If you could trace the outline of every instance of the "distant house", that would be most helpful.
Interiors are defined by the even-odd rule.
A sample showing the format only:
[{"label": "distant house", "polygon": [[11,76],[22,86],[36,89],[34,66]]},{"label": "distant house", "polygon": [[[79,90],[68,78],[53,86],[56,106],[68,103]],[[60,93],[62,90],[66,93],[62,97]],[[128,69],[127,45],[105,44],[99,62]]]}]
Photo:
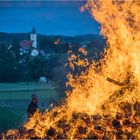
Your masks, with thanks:
[{"label": "distant house", "polygon": [[35,28],[33,28],[30,34],[30,40],[25,40],[21,41],[19,45],[20,45],[20,55],[27,54],[31,53],[30,54],[32,57],[33,55],[33,57],[38,55],[39,53],[38,49],[37,48],[37,36]]},{"label": "distant house", "polygon": [[31,50],[32,45],[32,41],[30,40],[24,40],[20,42],[20,48],[21,46],[20,51],[22,53],[29,53],[30,48]]}]

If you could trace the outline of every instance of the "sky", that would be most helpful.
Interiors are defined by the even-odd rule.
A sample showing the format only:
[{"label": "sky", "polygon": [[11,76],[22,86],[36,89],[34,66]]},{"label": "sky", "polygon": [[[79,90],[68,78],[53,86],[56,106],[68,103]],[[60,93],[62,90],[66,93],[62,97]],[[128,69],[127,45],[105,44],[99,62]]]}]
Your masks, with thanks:
[{"label": "sky", "polygon": [[83,4],[84,6],[85,1],[77,1],[59,0],[53,1],[55,0],[39,1],[31,1],[28,0],[24,1],[0,1],[0,32],[18,33],[29,32],[31,31],[33,27],[35,27],[37,32],[38,33],[48,35],[66,35],[70,36],[82,34],[87,34],[91,33],[95,34],[99,34],[99,24],[93,19],[88,11],[80,12],[80,8]]}]

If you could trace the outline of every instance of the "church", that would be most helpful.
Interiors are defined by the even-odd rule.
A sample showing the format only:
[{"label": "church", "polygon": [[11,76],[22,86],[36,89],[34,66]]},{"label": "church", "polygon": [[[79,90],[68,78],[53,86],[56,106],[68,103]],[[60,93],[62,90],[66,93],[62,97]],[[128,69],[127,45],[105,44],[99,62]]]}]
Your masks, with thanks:
[{"label": "church", "polygon": [[19,45],[20,45],[20,56],[22,56],[26,54],[28,54],[29,56],[29,54],[33,57],[37,56],[39,53],[37,45],[37,34],[35,29],[34,27],[30,33],[30,40],[25,40],[21,41]]}]

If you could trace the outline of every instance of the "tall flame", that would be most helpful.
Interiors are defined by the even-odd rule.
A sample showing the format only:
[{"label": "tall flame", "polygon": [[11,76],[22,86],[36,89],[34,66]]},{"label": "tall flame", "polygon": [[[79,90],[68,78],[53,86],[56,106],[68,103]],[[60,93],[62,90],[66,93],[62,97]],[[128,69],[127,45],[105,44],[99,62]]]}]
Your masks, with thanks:
[{"label": "tall flame", "polygon": [[[128,94],[124,96],[122,100],[131,101],[140,100],[140,96],[138,95],[139,91],[140,77],[140,64],[139,66],[140,60],[140,31],[139,33],[140,25],[140,15],[138,11],[140,11],[140,2],[136,1],[103,1],[96,1],[89,0],[86,5],[92,15],[101,25],[101,34],[106,37],[108,47],[105,51],[105,57],[99,62],[101,66],[97,68],[95,67],[95,63],[91,64],[88,70],[84,73],[74,79],[69,81],[74,81],[70,84],[73,88],[72,93],[69,98],[68,103],[70,107],[73,111],[84,112],[91,114],[96,112],[100,112],[98,107],[100,107],[106,102],[114,95],[115,91],[118,92],[121,88]],[[116,108],[111,107],[111,111],[115,111],[116,113]],[[131,90],[131,93],[127,92]]]},{"label": "tall flame", "polygon": [[[89,0],[85,6],[90,12],[93,17],[100,23],[101,27],[101,33],[106,39],[108,47],[104,51],[104,58],[97,62],[93,61],[92,64],[89,64],[87,59],[81,59],[80,56],[75,55],[70,52],[71,56],[68,61],[68,65],[74,70],[76,66],[77,67],[83,70],[80,75],[75,75],[72,73],[68,73],[68,81],[66,85],[71,87],[71,90],[67,91],[67,98],[65,102],[60,106],[55,108],[49,112],[47,109],[42,115],[40,112],[36,112],[35,115],[23,126],[28,130],[32,130],[27,136],[37,137],[42,138],[47,137],[46,132],[49,128],[54,135],[52,137],[58,134],[65,134],[65,138],[74,138],[77,133],[77,129],[83,132],[88,125],[87,131],[78,137],[76,138],[84,138],[85,136],[93,131],[93,123],[88,124],[79,119],[74,122],[73,115],[77,113],[81,113],[86,114],[90,116],[97,114],[104,115],[109,115],[111,119],[115,116],[116,112],[121,112],[121,104],[125,102],[133,104],[140,101],[140,46],[140,2],[137,0],[128,1],[118,0],[110,0],[106,1],[102,0]],[[86,56],[87,52],[83,49],[79,49],[79,52]],[[63,129],[57,125],[65,124],[65,129]],[[140,134],[136,131],[134,135],[140,138]],[[101,133],[98,138],[102,138],[102,133]]]}]

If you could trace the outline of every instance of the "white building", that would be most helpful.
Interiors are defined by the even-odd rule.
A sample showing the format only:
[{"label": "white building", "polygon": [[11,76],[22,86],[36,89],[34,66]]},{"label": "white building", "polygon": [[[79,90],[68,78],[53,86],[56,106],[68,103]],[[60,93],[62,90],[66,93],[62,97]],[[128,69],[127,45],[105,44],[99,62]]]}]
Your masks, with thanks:
[{"label": "white building", "polygon": [[22,61],[25,60],[26,55],[32,55],[30,56],[34,57],[38,56],[39,52],[38,48],[37,47],[37,36],[35,28],[34,27],[30,33],[30,37],[29,40],[22,40],[19,45],[20,45],[20,54],[19,54],[21,58]]},{"label": "white building", "polygon": [[32,42],[32,47],[36,49],[37,47],[37,36],[35,28],[33,28],[31,34],[30,35],[30,39]]},{"label": "white building", "polygon": [[35,28],[33,28],[31,34],[30,35],[30,39],[32,42],[32,47],[31,56],[35,57],[36,56],[40,53],[39,52],[37,48],[37,34]]}]

